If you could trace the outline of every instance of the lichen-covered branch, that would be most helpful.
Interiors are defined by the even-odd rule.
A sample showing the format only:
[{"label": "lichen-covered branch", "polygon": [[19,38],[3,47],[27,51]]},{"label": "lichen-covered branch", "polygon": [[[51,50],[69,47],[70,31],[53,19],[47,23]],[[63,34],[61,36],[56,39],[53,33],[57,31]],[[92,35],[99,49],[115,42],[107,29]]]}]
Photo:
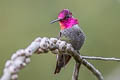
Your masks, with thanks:
[{"label": "lichen-covered branch", "polygon": [[[45,37],[43,38],[38,37],[38,38],[35,39],[27,48],[23,49],[21,49],[16,52],[12,55],[10,60],[6,61],[5,68],[4,66],[3,74],[0,79],[1,80],[16,80],[18,79],[18,75],[19,71],[25,67],[29,62],[30,64],[30,57],[31,57],[33,53],[41,54],[42,53],[48,53],[46,52],[50,51],[55,54],[61,54],[62,52],[67,53],[72,56],[75,60],[75,61],[79,63],[82,62],[82,64],[90,70],[98,79],[99,80],[103,80],[103,78],[100,72],[91,64],[86,60],[84,59],[91,59],[95,60],[93,59],[97,60],[95,58],[87,56],[85,57],[84,55],[83,57],[76,52],[71,45],[72,44],[69,44],[64,41],[59,40],[55,38],[50,38],[50,39]],[[98,57],[97,59],[99,59]]]},{"label": "lichen-covered branch", "polygon": [[17,52],[12,55],[10,60],[6,61],[5,67],[3,71],[3,75],[1,76],[0,80],[17,80],[18,78],[18,72],[27,65],[30,61],[30,57],[40,46],[40,42],[41,38],[37,38],[36,40],[31,43],[31,45],[30,45],[25,49],[21,49],[17,51]]}]

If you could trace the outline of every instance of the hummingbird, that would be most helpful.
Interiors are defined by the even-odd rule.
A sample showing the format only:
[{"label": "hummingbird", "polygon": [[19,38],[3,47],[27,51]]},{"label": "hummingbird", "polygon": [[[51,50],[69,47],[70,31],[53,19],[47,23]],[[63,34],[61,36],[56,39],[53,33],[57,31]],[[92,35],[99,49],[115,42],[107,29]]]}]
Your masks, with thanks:
[{"label": "hummingbird", "polygon": [[[57,19],[50,22],[51,24],[57,22],[59,22],[61,30],[60,31],[58,37],[58,39],[63,40],[64,40],[69,43],[71,43],[71,44],[74,49],[75,50],[80,54],[79,50],[80,50],[85,40],[85,35],[83,31],[79,26],[79,24],[78,19],[74,18],[72,14],[69,9],[64,9],[58,14],[58,18]],[[71,58],[71,56],[67,54],[57,54],[57,59],[56,68],[54,74],[59,73],[62,68],[65,67],[70,60]],[[77,65],[80,66],[80,64]]]}]

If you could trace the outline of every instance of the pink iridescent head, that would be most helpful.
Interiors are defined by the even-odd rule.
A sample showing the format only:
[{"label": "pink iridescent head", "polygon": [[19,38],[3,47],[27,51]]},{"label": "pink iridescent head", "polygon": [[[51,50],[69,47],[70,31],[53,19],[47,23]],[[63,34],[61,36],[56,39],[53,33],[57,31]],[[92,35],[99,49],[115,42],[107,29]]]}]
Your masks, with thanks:
[{"label": "pink iridescent head", "polygon": [[67,9],[65,9],[61,11],[58,16],[59,19],[63,19],[72,17],[72,13]]},{"label": "pink iridescent head", "polygon": [[65,29],[71,28],[72,27],[77,24],[78,24],[78,20],[73,17],[71,12],[67,9],[63,9],[59,14],[58,17],[59,18],[50,22],[53,23],[59,21],[60,26],[62,30]]}]

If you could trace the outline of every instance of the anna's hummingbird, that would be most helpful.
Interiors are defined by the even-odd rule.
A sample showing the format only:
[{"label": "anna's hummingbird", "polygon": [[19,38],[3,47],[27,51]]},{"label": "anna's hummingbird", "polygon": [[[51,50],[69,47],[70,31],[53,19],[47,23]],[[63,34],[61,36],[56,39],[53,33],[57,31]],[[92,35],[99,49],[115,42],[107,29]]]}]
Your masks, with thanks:
[{"label": "anna's hummingbird", "polygon": [[[58,22],[58,20],[61,28],[58,38],[60,39],[64,39],[63,38],[69,43],[71,43],[71,44],[75,50],[79,53],[79,51],[83,44],[85,40],[85,36],[82,30],[79,26],[78,24],[79,24],[77,19],[73,17],[71,12],[67,9],[63,9],[59,14],[57,19],[50,22],[53,23]],[[68,62],[71,58],[71,56],[67,54],[57,54],[57,61],[56,68],[54,74],[59,73],[62,67],[64,67]]]}]

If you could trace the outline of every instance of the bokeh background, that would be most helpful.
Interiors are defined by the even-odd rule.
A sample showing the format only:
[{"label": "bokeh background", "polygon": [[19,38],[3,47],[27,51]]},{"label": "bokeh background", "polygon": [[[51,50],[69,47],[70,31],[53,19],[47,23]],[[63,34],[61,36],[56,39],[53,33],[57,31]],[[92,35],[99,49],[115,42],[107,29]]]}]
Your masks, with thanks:
[{"label": "bokeh background", "polygon": [[[70,9],[73,13],[74,17],[78,18],[80,23],[81,28],[83,29],[87,37],[84,45],[81,50],[81,54],[83,55],[94,56],[115,57],[116,57],[120,58],[120,0],[0,0],[0,75],[2,75],[2,70],[4,67],[5,62],[7,61],[16,50],[27,47],[36,37],[45,37],[43,36],[50,37],[56,37],[60,29],[59,24],[57,23],[53,24],[49,24],[50,21],[57,18],[58,13],[63,9],[66,8]],[[39,79],[46,80],[71,80],[72,70],[73,70],[74,60],[73,60],[69,63],[65,69],[62,69],[61,73],[57,75],[53,74],[55,68],[56,60],[56,56],[52,54],[35,55],[35,54],[31,57],[31,62],[27,67],[20,71],[19,76],[19,80],[41,80]],[[116,62],[93,61],[92,61],[90,61],[95,67],[101,71],[105,78],[105,80],[120,80],[120,63]],[[79,75],[80,80],[97,80],[95,76],[83,66],[82,66],[80,70],[80,77]]]}]

